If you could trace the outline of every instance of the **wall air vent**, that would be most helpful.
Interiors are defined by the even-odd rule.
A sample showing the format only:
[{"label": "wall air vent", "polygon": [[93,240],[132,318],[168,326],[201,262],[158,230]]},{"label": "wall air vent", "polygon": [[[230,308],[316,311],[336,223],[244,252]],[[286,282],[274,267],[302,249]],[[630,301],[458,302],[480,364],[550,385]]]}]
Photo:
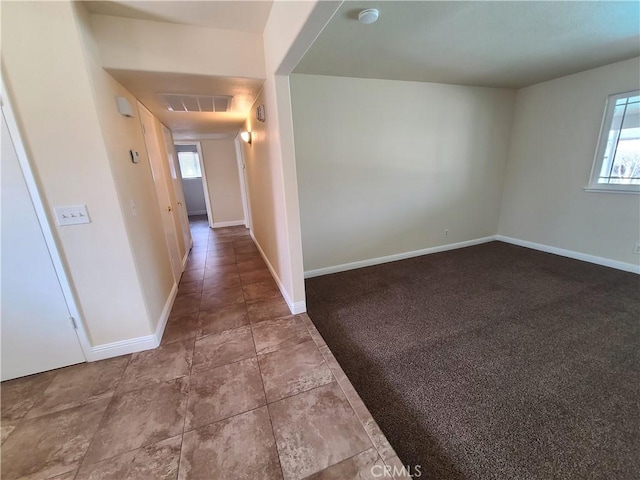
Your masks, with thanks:
[{"label": "wall air vent", "polygon": [[159,96],[169,111],[180,112],[229,112],[233,97],[231,96],[192,95],[174,94],[160,94]]}]

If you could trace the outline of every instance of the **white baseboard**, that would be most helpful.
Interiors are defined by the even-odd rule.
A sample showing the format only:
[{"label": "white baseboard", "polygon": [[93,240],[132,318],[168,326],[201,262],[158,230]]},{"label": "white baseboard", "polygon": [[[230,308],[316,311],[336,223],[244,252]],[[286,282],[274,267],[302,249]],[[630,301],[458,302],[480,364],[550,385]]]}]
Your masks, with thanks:
[{"label": "white baseboard", "polygon": [[207,210],[206,209],[204,210],[200,210],[188,212],[187,213],[188,216],[200,215],[204,215],[207,214]]},{"label": "white baseboard", "polygon": [[156,336],[154,334],[100,345],[92,347],[91,352],[87,361],[91,362],[110,358],[157,348],[158,347]]},{"label": "white baseboard", "polygon": [[244,226],[246,221],[242,220],[237,220],[239,221],[218,222],[214,222],[213,224],[213,228],[218,228],[236,226]]},{"label": "white baseboard", "polygon": [[192,245],[188,248],[187,248],[184,256],[182,260],[182,267],[181,272],[184,272],[185,270],[188,259],[192,246]]},{"label": "white baseboard", "polygon": [[496,235],[495,240],[544,252],[558,255],[570,258],[600,265],[616,269],[633,273],[640,274],[640,265],[633,264],[614,260],[574,251],[528,241],[502,235]]},{"label": "white baseboard", "polygon": [[165,327],[178,291],[178,284],[175,283],[168,297],[160,317],[154,334],[144,336],[100,345],[92,347],[87,361],[91,362],[119,356],[157,348],[160,344]]},{"label": "white baseboard", "polygon": [[467,247],[486,243],[495,240],[495,236],[489,236],[476,239],[417,250],[359,261],[307,271],[304,272],[304,278],[310,278],[361,268],[411,258],[428,254],[437,253]]},{"label": "white baseboard", "polygon": [[169,295],[162,311],[158,322],[156,328],[154,335],[157,341],[157,345],[159,346],[169,317],[178,291],[178,284],[179,283],[175,282]]},{"label": "white baseboard", "polygon": [[304,313],[307,311],[306,306],[306,301],[302,301],[293,303],[287,302],[289,307],[292,314],[299,314]]},{"label": "white baseboard", "polygon": [[250,235],[267,266],[279,289],[292,314],[297,314],[306,312],[306,301],[293,302],[289,294],[283,285],[280,279],[253,233],[253,231],[250,231]]}]

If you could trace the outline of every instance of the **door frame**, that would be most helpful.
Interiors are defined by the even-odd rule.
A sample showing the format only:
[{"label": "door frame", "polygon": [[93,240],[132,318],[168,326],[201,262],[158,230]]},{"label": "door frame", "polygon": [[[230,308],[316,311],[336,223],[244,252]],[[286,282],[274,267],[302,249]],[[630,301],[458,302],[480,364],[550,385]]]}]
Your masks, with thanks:
[{"label": "door frame", "polygon": [[70,277],[60,254],[60,249],[53,230],[51,220],[40,193],[40,187],[34,173],[20,130],[13,106],[5,87],[4,77],[0,74],[0,108],[7,124],[8,129],[36,215],[41,230],[69,313],[74,321],[76,334],[85,360],[89,362],[93,361],[92,346],[87,331],[84,319],[78,306],[78,302],[70,281]]},{"label": "door frame", "polygon": [[[162,131],[156,128],[157,124],[163,125],[152,112],[139,101],[137,101],[140,125],[142,130],[145,147],[153,179],[153,184],[161,218],[162,227],[173,276],[176,286],[180,281],[184,267],[179,245],[178,236],[183,234],[177,231],[173,211],[178,206],[172,204],[170,191],[173,187],[172,182],[167,177],[169,165],[166,159],[167,155]],[[152,151],[155,146],[159,158],[155,158]],[[171,215],[169,226],[166,223],[166,214]],[[148,131],[144,117],[150,122]],[[169,205],[163,204],[166,199]],[[173,247],[175,245],[175,252],[173,252]]]},{"label": "door frame", "polygon": [[167,151],[167,160],[169,164],[169,169],[171,177],[171,183],[176,203],[176,210],[180,212],[179,216],[185,251],[183,262],[183,272],[185,267],[188,256],[193,246],[193,242],[188,217],[188,213],[184,193],[181,170],[171,130],[166,125],[162,124],[162,132],[163,138]]},{"label": "door frame", "polygon": [[205,205],[207,213],[209,228],[213,229],[213,225],[214,221],[213,217],[209,191],[204,162],[204,158],[202,153],[201,142],[199,141],[174,141],[174,145],[196,145],[201,170],[204,196],[205,200]]},{"label": "door frame", "polygon": [[241,193],[244,214],[245,222],[245,227],[251,230],[252,226],[252,220],[250,206],[248,196],[248,190],[246,174],[246,165],[239,132],[235,139],[235,143],[237,162]]}]

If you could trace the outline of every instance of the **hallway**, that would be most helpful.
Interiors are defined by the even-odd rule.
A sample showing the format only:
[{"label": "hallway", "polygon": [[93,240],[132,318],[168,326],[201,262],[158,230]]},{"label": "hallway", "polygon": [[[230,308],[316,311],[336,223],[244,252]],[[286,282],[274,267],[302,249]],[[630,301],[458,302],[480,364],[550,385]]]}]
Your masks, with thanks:
[{"label": "hallway", "polygon": [[160,348],[93,363],[86,363],[2,383],[2,478],[111,479],[320,479],[395,478],[384,473],[384,469],[402,468],[399,460],[306,314],[292,316],[246,228],[240,226],[210,230],[205,217],[191,221],[194,244]]}]

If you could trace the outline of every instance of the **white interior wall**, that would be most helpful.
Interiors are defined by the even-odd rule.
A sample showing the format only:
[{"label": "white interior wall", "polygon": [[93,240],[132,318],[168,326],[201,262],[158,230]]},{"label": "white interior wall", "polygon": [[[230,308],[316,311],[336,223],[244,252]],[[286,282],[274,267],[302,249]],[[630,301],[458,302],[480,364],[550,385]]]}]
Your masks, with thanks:
[{"label": "white interior wall", "polygon": [[244,215],[241,194],[235,142],[233,138],[211,140],[204,140],[200,141],[206,176],[214,227],[225,226],[233,224],[237,225],[244,224]]},{"label": "white interior wall", "polygon": [[307,75],[291,75],[291,85],[305,271],[312,271],[345,264],[492,236],[497,232],[503,180],[515,94],[513,90],[425,83]]},{"label": "white interior wall", "polygon": [[91,18],[99,49],[103,67],[116,69],[184,73],[233,77],[256,78],[264,78],[265,72],[262,39],[261,34],[228,30],[182,25],[171,23],[92,14]]},{"label": "white interior wall", "polygon": [[[138,280],[143,292],[149,321],[154,332],[159,323],[174,285],[173,277],[160,216],[160,210],[157,200],[153,179],[134,96],[114,79],[100,66],[97,48],[91,30],[89,14],[82,4],[74,3],[85,48],[85,57],[93,89],[97,114],[100,122],[114,180],[138,276]],[[125,117],[117,111],[116,96],[126,97],[134,112],[134,117]],[[140,155],[140,163],[134,164],[131,160],[129,150],[137,150]],[[131,208],[135,205],[135,214]]]},{"label": "white interior wall", "polygon": [[182,180],[186,204],[187,204],[187,211],[188,215],[205,215],[206,213],[205,195],[203,187],[203,183],[201,178],[186,178]]},{"label": "white interior wall", "polygon": [[[298,313],[306,310],[305,299],[298,191],[289,83],[289,74],[339,7],[341,2],[312,0],[303,2],[274,2],[263,36],[266,78],[263,88],[245,123],[244,129],[252,132],[253,140],[251,145],[241,144],[245,160],[252,224],[252,232],[292,312]],[[256,108],[260,105],[265,105],[266,122],[256,121]]]},{"label": "white interior wall", "polygon": [[518,239],[636,265],[640,264],[640,257],[632,252],[635,244],[640,241],[640,196],[636,194],[602,193],[587,192],[583,189],[588,185],[606,101],[609,95],[640,88],[640,59],[636,58],[535,85],[518,91],[517,95],[499,228],[499,234]]},{"label": "white interior wall", "polygon": [[2,45],[3,69],[28,154],[40,185],[44,203],[52,216],[54,206],[86,204],[92,220],[90,224],[55,228],[55,233],[93,346],[149,335],[152,331],[143,292],[139,280],[97,111],[73,5],[69,2],[10,2],[2,5]]}]

